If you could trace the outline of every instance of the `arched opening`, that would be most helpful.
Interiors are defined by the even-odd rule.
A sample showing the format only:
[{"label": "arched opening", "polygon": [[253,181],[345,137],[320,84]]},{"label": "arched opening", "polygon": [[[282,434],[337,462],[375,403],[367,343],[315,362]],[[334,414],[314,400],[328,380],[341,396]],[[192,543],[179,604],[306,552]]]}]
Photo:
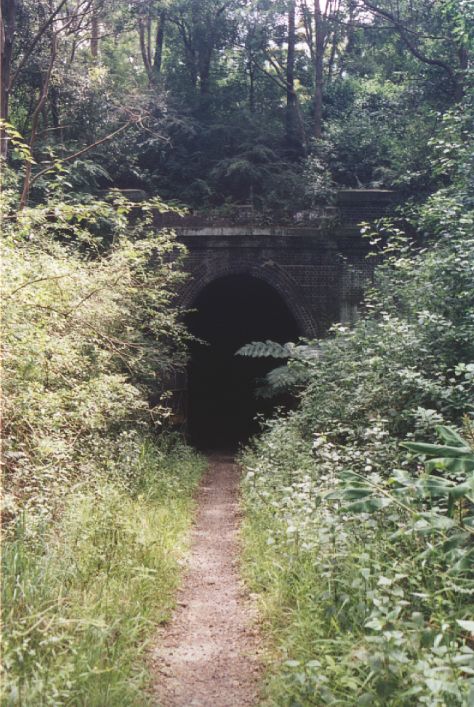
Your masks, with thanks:
[{"label": "arched opening", "polygon": [[266,282],[252,276],[240,274],[218,278],[205,287],[198,296],[193,305],[194,311],[188,315],[188,325],[193,335],[207,342],[207,346],[197,342],[192,345],[191,356],[188,370],[188,427],[191,441],[200,448],[234,448],[259,429],[254,417],[259,413],[269,414],[276,402],[257,398],[255,394],[258,379],[278,364],[272,359],[254,359],[234,355],[241,346],[254,340],[261,341],[269,339],[282,343],[296,340],[301,333],[295,319],[280,294]]}]

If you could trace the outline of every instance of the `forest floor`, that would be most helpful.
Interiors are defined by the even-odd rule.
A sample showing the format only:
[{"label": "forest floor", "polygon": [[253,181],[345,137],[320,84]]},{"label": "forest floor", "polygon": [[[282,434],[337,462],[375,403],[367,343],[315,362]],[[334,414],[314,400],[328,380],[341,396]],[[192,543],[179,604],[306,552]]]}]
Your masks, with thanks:
[{"label": "forest floor", "polygon": [[239,470],[231,456],[214,454],[209,459],[209,468],[203,480],[198,498],[198,512],[193,533],[189,564],[175,613],[169,624],[161,631],[152,655],[152,667],[154,676],[154,695],[157,704],[169,707],[245,707],[256,704],[261,672],[259,656],[260,644],[256,613],[239,575],[239,552],[238,541],[239,513],[238,502]]}]

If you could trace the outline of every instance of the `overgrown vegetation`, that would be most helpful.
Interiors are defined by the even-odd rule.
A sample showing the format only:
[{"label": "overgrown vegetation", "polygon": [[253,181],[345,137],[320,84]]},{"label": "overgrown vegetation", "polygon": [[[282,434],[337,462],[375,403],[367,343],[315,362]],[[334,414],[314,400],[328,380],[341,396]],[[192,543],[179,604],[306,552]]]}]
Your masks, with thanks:
[{"label": "overgrown vegetation", "polygon": [[24,513],[16,522],[3,549],[3,584],[4,636],[2,690],[2,705],[37,705],[41,704],[146,705],[148,681],[145,651],[148,639],[156,635],[156,625],[169,618],[175,599],[193,506],[192,494],[203,467],[203,461],[181,442],[158,445],[154,439],[142,439],[134,455],[117,460],[118,472],[129,476],[120,485],[115,478],[84,479],[73,487],[62,501],[60,522],[42,525],[31,539],[30,516]]},{"label": "overgrown vegetation", "polygon": [[310,218],[333,203],[338,188],[391,188],[403,206],[395,220],[363,226],[373,248],[385,259],[354,329],[335,326],[328,340],[282,346],[253,344],[243,352],[273,354],[290,362],[269,375],[263,394],[289,389],[302,397],[298,409],[267,422],[262,436],[245,452],[246,566],[250,583],[259,592],[276,653],[267,696],[272,704],[468,705],[474,700],[472,603],[474,314],[472,38],[473,4],[467,0],[54,0],[0,0],[0,166],[2,170],[4,458],[4,704],[145,704],[144,641],[172,604],[195,485],[203,461],[167,431],[166,382],[185,363],[188,337],[174,303],[183,253],[172,232],[157,228],[159,211],[181,212],[173,205],[176,198],[208,216],[244,217],[263,222]]},{"label": "overgrown vegetation", "polygon": [[36,517],[54,514],[54,502],[68,483],[86,478],[96,469],[114,475],[128,457],[136,456],[141,442],[136,440],[151,427],[161,427],[167,411],[160,403],[159,391],[164,391],[170,369],[183,365],[186,336],[171,302],[177,284],[183,279],[179,267],[181,249],[170,232],[155,233],[151,224],[151,204],[142,204],[138,210],[119,196],[115,204],[104,202],[77,203],[59,198],[16,214],[13,190],[4,192],[3,231],[3,296],[4,390],[7,400],[4,412],[6,480],[8,491],[6,513],[14,514],[33,503]]},{"label": "overgrown vegetation", "polygon": [[180,266],[182,251],[171,232],[157,232],[152,225],[153,211],[162,207],[158,200],[137,206],[116,194],[110,201],[79,200],[60,191],[38,206],[17,210],[17,193],[13,187],[3,191],[3,385],[6,401],[4,408],[3,584],[3,650],[2,705],[83,704],[94,705],[145,704],[147,681],[144,652],[147,639],[168,616],[173,603],[193,507],[192,495],[203,468],[203,460],[167,430],[166,381],[171,371],[184,364],[187,337],[172,302],[177,283],[183,281]]},{"label": "overgrown vegetation", "polygon": [[[273,652],[268,691],[270,704],[470,705],[474,697],[473,602],[474,530],[474,432],[473,428],[474,356],[474,275],[473,204],[470,186],[472,159],[468,141],[458,144],[455,160],[446,161],[444,151],[467,114],[447,117],[438,164],[450,181],[409,217],[417,235],[413,238],[383,222],[373,240],[383,236],[385,263],[377,268],[375,289],[367,296],[365,311],[352,330],[336,325],[330,337],[310,347],[295,347],[287,379],[300,387],[301,401],[298,410],[268,422],[263,433],[244,454],[245,567],[252,588],[259,593]],[[243,353],[256,353],[255,344]]]}]

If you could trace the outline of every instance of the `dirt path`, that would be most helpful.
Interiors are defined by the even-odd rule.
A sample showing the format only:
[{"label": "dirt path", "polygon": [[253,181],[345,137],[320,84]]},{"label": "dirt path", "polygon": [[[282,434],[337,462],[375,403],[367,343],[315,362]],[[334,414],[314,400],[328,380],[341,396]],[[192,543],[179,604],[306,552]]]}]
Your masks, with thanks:
[{"label": "dirt path", "polygon": [[178,601],[178,607],[170,624],[164,629],[153,655],[156,678],[154,690],[157,705],[165,707],[247,707],[256,703],[260,669],[258,655],[258,637],[255,625],[255,616],[245,595],[238,571],[238,549],[237,544],[238,512],[237,499],[239,472],[231,457],[213,455],[210,459],[210,467],[203,481],[199,497],[199,510],[193,534],[191,554],[187,574]]}]

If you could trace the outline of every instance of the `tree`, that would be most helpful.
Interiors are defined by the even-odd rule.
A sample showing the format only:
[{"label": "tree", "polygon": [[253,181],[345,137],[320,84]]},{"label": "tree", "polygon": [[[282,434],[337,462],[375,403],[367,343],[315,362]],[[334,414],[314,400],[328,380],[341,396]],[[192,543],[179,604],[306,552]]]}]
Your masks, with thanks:
[{"label": "tree", "polygon": [[0,61],[1,61],[0,74],[0,157],[5,157],[7,153],[7,138],[4,128],[4,123],[9,121],[9,109],[11,86],[11,80],[12,62],[14,41],[16,25],[16,13],[17,11],[16,0],[1,0],[0,9]]},{"label": "tree", "polygon": [[384,27],[390,28],[399,35],[405,47],[416,59],[429,66],[436,67],[444,73],[448,80],[451,91],[455,101],[459,101],[464,94],[466,72],[469,66],[470,53],[469,48],[469,17],[465,15],[462,5],[456,0],[450,0],[446,2],[419,0],[415,3],[395,0],[359,0],[362,8],[369,12],[373,22],[380,21]]},{"label": "tree", "polygon": [[213,0],[181,0],[174,7],[168,19],[176,26],[183,45],[185,60],[189,75],[190,82],[193,88],[198,86],[201,96],[205,97],[210,91],[210,75],[213,56],[216,49],[223,43],[232,22],[230,15],[231,11],[239,4],[238,0],[227,0],[226,2]]},{"label": "tree", "polygon": [[150,85],[156,84],[159,80],[161,74],[165,33],[168,10],[167,4],[163,2],[157,2],[154,0],[150,0],[145,3],[138,3],[136,11],[137,23],[141,55],[143,63]]}]

